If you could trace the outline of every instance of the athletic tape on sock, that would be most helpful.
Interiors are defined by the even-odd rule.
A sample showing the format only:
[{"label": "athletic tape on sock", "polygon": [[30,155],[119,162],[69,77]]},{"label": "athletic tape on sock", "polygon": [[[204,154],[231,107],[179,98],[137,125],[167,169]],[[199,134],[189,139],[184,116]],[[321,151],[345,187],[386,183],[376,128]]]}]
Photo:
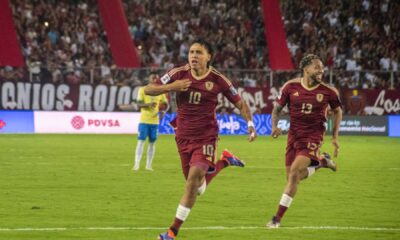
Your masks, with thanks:
[{"label": "athletic tape on sock", "polygon": [[181,205],[179,205],[177,209],[176,216],[176,218],[181,219],[179,220],[185,221],[187,218],[189,214],[191,209],[183,206]]},{"label": "athletic tape on sock", "polygon": [[288,195],[284,193],[281,198],[280,203],[280,205],[284,206],[288,208],[290,207],[291,203],[293,200],[293,198]]}]

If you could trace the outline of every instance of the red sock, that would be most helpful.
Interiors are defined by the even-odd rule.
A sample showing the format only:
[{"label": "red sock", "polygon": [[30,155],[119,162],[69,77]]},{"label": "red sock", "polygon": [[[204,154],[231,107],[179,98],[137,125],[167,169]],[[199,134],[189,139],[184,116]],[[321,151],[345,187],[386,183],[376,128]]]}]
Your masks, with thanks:
[{"label": "red sock", "polygon": [[278,210],[275,216],[276,217],[279,222],[283,216],[288,208],[288,207],[281,205],[279,205]]},{"label": "red sock", "polygon": [[221,170],[227,166],[227,165],[226,161],[220,160],[218,161],[217,162],[215,166],[215,172],[211,174],[206,174],[205,179],[206,177],[206,184],[208,185],[217,174],[218,176],[218,174]]},{"label": "red sock", "polygon": [[183,221],[177,218],[175,218],[173,223],[170,228],[170,229],[174,234],[176,237],[178,233],[180,228],[183,223]]}]

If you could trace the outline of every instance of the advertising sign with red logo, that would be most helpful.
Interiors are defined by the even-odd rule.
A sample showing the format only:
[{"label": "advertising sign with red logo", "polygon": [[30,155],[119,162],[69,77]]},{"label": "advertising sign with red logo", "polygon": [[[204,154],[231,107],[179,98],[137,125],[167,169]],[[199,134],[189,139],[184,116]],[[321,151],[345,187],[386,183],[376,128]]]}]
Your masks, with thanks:
[{"label": "advertising sign with red logo", "polygon": [[140,115],[139,113],[104,112],[56,112],[43,111],[39,112],[35,112],[35,132],[38,133],[107,133],[114,133],[133,134],[137,133]]}]

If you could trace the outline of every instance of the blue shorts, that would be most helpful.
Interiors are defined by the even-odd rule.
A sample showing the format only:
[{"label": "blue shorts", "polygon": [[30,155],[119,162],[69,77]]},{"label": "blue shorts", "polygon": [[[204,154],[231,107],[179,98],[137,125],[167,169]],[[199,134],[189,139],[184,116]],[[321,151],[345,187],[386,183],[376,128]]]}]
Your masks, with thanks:
[{"label": "blue shorts", "polygon": [[153,124],[139,123],[138,132],[138,140],[146,140],[147,137],[149,137],[149,142],[154,142],[157,140],[158,130],[158,124]]}]

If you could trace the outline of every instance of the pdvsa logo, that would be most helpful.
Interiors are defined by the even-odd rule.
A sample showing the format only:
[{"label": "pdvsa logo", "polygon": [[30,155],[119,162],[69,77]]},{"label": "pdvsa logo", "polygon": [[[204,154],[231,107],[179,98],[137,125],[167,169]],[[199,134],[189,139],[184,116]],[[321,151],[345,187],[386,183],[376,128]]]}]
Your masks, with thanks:
[{"label": "pdvsa logo", "polygon": [[[120,127],[120,123],[118,120],[112,119],[88,119],[87,122],[87,127],[107,127],[105,128],[112,127]],[[83,117],[79,116],[74,116],[71,121],[71,123],[72,127],[78,130],[82,129],[85,125],[85,121]]]},{"label": "pdvsa logo", "polygon": [[89,119],[88,122],[88,126],[101,127],[120,127],[120,124],[118,120],[108,119]]},{"label": "pdvsa logo", "polygon": [[74,116],[71,121],[71,123],[72,127],[78,130],[82,129],[84,127],[85,123],[84,119],[80,116]]}]

